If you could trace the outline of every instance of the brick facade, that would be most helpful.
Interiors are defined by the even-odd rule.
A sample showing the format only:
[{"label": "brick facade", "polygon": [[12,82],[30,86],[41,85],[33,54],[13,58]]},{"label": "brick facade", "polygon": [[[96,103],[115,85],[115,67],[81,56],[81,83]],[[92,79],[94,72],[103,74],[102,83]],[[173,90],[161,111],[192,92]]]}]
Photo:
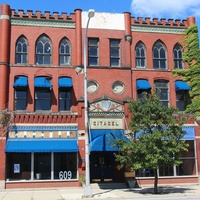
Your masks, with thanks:
[{"label": "brick facade", "polygon": [[[14,124],[17,126],[46,126],[51,125],[70,126],[74,125],[78,127],[77,135],[78,141],[78,174],[85,174],[84,151],[85,132],[84,129],[84,108],[83,73],[77,73],[76,69],[80,68],[83,72],[83,49],[85,33],[84,20],[84,12],[78,8],[69,16],[65,13],[60,14],[56,12],[52,14],[48,12],[42,13],[39,11],[34,12],[30,10],[26,12],[22,10],[17,11],[10,9],[9,5],[3,4],[1,8],[0,33],[0,92],[1,96],[0,101],[0,110],[7,110],[14,113]],[[87,71],[88,81],[95,81],[98,85],[98,90],[93,93],[88,93],[88,99],[90,104],[101,99],[122,103],[126,124],[130,118],[127,107],[128,105],[128,99],[137,98],[136,79],[147,79],[154,91],[154,80],[166,80],[169,84],[169,101],[171,106],[176,106],[176,93],[174,83],[176,79],[171,72],[174,68],[174,58],[173,51],[174,47],[183,37],[183,32],[191,25],[195,23],[195,17],[189,17],[184,21],[168,19],[170,20],[162,19],[138,18],[131,17],[130,13],[126,12],[115,16],[120,18],[120,23],[115,20],[109,25],[105,18],[108,15],[99,13],[96,18],[91,19],[91,27],[89,25],[88,38],[99,38],[98,51],[98,66],[89,66]],[[35,111],[34,98],[35,98],[34,77],[51,77],[52,91],[51,112],[39,112]],[[15,89],[13,86],[16,76],[24,76],[28,77],[28,84],[27,107],[25,111],[16,112],[15,107]],[[70,112],[59,112],[59,90],[58,81],[59,77],[70,77],[73,83]],[[35,47],[38,38],[43,35],[48,36],[50,39],[52,50],[50,65],[44,65],[36,64]],[[44,181],[40,183],[28,181],[18,183],[10,182],[5,183],[5,188],[34,187],[48,187],[79,186],[78,180],[73,181],[51,181],[53,182]],[[152,47],[158,41],[163,42],[166,48],[167,56],[167,69],[154,69]],[[28,56],[26,64],[16,64],[16,42],[21,35],[28,40]],[[70,65],[62,66],[59,63],[59,45],[61,40],[66,37],[70,42],[71,48],[71,60]],[[120,40],[120,67],[110,67],[110,39],[115,39]],[[136,68],[135,47],[141,41],[146,49],[146,68]],[[5,181],[6,165],[6,155],[4,152],[6,144],[6,138],[0,140],[0,180]],[[192,118],[188,124],[195,127],[197,160],[198,167],[200,170],[200,140],[199,142],[200,129],[195,123]],[[194,177],[182,178],[160,179],[162,183],[198,182],[198,175]],[[112,88],[116,81],[123,83],[126,89],[121,93],[115,93]],[[151,179],[140,179],[141,183],[152,183]],[[125,122],[122,129],[127,130]],[[132,40],[127,42],[128,35]],[[119,173],[115,168],[115,174]]]}]

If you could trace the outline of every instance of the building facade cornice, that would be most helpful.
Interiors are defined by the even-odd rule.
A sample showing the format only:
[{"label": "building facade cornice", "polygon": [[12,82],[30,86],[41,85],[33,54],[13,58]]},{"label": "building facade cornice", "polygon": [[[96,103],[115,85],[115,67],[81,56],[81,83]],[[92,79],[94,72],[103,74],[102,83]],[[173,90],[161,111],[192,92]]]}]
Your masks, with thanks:
[{"label": "building facade cornice", "polygon": [[60,21],[50,20],[44,19],[46,20],[38,19],[40,20],[36,19],[32,19],[16,18],[11,18],[11,25],[24,26],[28,26],[45,27],[66,28],[70,28],[74,29],[75,27],[75,22],[73,21]]},{"label": "building facade cornice", "polygon": [[161,33],[174,34],[178,34],[182,33],[183,35],[183,32],[187,29],[185,28],[180,28],[170,27],[166,27],[150,26],[145,26],[131,25],[131,31],[134,32],[144,32],[151,33],[149,32],[156,33]]}]

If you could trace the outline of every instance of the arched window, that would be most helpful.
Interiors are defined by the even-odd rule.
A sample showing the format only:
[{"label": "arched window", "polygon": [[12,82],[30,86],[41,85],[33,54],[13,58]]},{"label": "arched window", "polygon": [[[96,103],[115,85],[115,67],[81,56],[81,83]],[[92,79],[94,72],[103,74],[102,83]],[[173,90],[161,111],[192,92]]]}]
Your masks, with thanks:
[{"label": "arched window", "polygon": [[182,49],[180,45],[178,44],[176,44],[174,48],[174,69],[183,69],[184,67],[182,59]]},{"label": "arched window", "polygon": [[50,39],[46,36],[44,35],[42,36],[37,40],[36,45],[36,64],[40,64],[44,65],[51,64],[51,56],[52,52]]},{"label": "arched window", "polygon": [[159,41],[158,42],[157,41],[153,47],[153,68],[156,69],[165,69],[167,68],[166,57],[167,57],[166,54],[166,50],[164,44]]},{"label": "arched window", "polygon": [[17,40],[16,45],[16,55],[15,60],[16,64],[23,64],[27,63],[27,58],[28,50],[27,41],[25,37],[23,36],[22,36]]},{"label": "arched window", "polygon": [[59,50],[59,61],[60,65],[70,65],[71,59],[71,50],[69,41],[65,38],[63,38],[60,43]]},{"label": "arched window", "polygon": [[145,68],[146,66],[146,52],[144,44],[141,42],[140,42],[136,45],[135,50],[136,66],[138,68]]}]

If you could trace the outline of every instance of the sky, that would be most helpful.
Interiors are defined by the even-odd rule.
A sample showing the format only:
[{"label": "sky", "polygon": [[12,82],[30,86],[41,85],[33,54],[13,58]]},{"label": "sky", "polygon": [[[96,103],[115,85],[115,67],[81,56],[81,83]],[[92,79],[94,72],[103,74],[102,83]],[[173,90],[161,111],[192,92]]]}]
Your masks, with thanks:
[{"label": "sky", "polygon": [[93,9],[97,12],[106,12],[117,13],[130,12],[132,17],[151,17],[151,19],[156,18],[176,19],[180,19],[181,21],[185,19],[189,16],[195,16],[197,24],[199,28],[199,36],[200,34],[200,0],[0,0],[0,4],[4,3],[9,4],[11,8],[16,10],[21,9],[25,11],[29,10],[33,10],[34,13],[37,10],[44,12],[44,11],[57,12],[61,13],[66,11],[70,16],[70,13],[74,13],[74,10],[78,8],[84,11],[88,11],[89,9]]}]

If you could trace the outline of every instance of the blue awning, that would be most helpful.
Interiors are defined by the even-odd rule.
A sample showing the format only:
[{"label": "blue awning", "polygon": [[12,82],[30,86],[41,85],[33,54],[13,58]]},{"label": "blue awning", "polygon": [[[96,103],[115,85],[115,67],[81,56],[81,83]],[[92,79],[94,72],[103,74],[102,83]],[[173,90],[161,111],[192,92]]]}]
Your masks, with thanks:
[{"label": "blue awning", "polygon": [[77,140],[69,139],[65,140],[67,139],[8,139],[6,145],[6,147],[5,152],[7,153],[12,152],[17,153],[15,152],[24,153],[37,152],[41,153],[46,152],[78,152],[78,149]]},{"label": "blue awning", "polygon": [[136,81],[136,86],[137,90],[146,90],[151,89],[151,87],[150,83],[146,80],[141,79]]},{"label": "blue awning", "polygon": [[[194,127],[192,126],[182,126],[182,131],[185,131],[186,133],[182,139],[185,140],[194,140],[195,138],[195,134]],[[142,134],[146,132],[142,130],[141,130],[141,131],[136,133],[136,138],[137,138]]]},{"label": "blue awning", "polygon": [[175,81],[175,85],[176,91],[182,90],[186,90],[186,91],[190,90],[190,87],[186,82],[182,81]]},{"label": "blue awning", "polygon": [[186,132],[186,133],[183,138],[183,139],[188,140],[194,140],[195,138],[195,134],[194,127],[192,126],[184,126],[183,125],[182,130]]},{"label": "blue awning", "polygon": [[47,78],[43,77],[36,77],[34,80],[34,86],[37,87],[48,88],[52,88],[52,85]]},{"label": "blue awning", "polygon": [[69,88],[67,87],[72,87],[72,79],[70,78],[62,77],[60,78],[59,79],[58,84],[60,89],[60,87],[62,87]]},{"label": "blue awning", "polygon": [[18,77],[15,81],[13,85],[13,87],[27,87],[28,85],[28,78],[23,76],[19,76],[21,77]]},{"label": "blue awning", "polygon": [[90,151],[118,151],[119,149],[119,147],[113,145],[116,139],[122,139],[122,138],[126,140],[127,141],[129,141],[127,137],[124,136],[124,131],[122,130],[91,130],[91,136],[90,147]]}]

